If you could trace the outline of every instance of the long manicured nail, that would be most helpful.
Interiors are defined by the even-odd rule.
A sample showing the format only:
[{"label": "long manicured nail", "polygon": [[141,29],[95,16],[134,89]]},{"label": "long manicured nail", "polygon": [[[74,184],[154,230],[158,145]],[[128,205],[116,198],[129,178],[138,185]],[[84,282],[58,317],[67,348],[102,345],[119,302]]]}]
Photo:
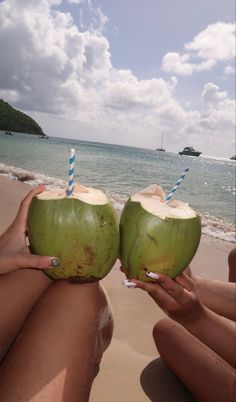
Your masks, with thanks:
[{"label": "long manicured nail", "polygon": [[60,266],[61,262],[58,258],[53,258],[50,263],[50,267],[52,268],[56,268],[56,267]]},{"label": "long manicured nail", "polygon": [[137,284],[129,281],[127,278],[126,280],[124,280],[122,281],[123,285],[127,287],[128,288],[136,288],[137,286]]},{"label": "long manicured nail", "polygon": [[157,274],[152,272],[146,272],[146,275],[152,279],[155,279],[157,280],[161,277]]}]

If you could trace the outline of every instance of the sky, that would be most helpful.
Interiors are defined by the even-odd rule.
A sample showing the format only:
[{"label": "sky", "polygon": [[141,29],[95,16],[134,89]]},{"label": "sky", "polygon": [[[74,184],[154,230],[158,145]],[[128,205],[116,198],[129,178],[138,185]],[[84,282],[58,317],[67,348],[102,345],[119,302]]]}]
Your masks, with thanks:
[{"label": "sky", "polygon": [[164,147],[166,151],[177,152],[186,146],[192,146],[208,155],[230,157],[235,153],[235,17],[234,0],[118,0],[0,0],[0,98],[33,117],[41,126],[47,135],[52,136],[133,146],[155,149],[161,145],[161,137],[164,132]]}]

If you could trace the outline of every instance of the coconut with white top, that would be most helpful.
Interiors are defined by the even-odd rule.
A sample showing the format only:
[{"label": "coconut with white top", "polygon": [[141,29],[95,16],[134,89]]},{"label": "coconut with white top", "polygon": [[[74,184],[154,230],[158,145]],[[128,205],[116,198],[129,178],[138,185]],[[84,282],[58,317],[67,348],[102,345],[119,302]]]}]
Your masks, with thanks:
[{"label": "coconut with white top", "polygon": [[101,279],[108,274],[117,259],[119,247],[119,227],[116,212],[106,196],[101,190],[76,184],[73,187],[73,193],[68,197],[68,190],[64,191],[60,189],[42,192],[33,199],[30,208],[28,218],[28,233],[30,244],[30,248],[33,253],[40,255],[52,255],[58,258],[61,262],[60,266],[56,268],[43,270],[51,279],[67,279],[71,282],[93,282]]},{"label": "coconut with white top", "polygon": [[201,223],[199,215],[187,204],[180,201],[174,200],[167,201],[164,193],[161,187],[156,185],[152,185],[130,197],[125,206],[121,215],[120,224],[120,259],[127,278],[134,278],[146,281],[150,281],[146,274],[150,272],[162,273],[174,279],[191,261],[199,245],[201,234]]}]

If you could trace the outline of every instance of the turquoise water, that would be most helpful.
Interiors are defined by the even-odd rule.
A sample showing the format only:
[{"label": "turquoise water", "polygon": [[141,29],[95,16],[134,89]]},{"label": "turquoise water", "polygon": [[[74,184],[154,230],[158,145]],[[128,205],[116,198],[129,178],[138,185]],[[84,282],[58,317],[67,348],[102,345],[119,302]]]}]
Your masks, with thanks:
[{"label": "turquoise water", "polygon": [[75,177],[85,185],[97,187],[104,190],[111,198],[117,208],[122,209],[125,201],[129,195],[151,184],[156,183],[162,186],[165,192],[169,191],[187,166],[190,170],[175,197],[188,203],[202,214],[205,231],[214,236],[217,231],[222,231],[230,236],[232,241],[233,224],[235,223],[235,162],[228,159],[215,159],[208,157],[194,157],[182,156],[172,153],[107,144],[52,138],[45,140],[37,137],[24,134],[15,134],[9,137],[0,131],[0,173],[35,184],[40,182],[62,184],[61,180],[67,180],[69,152],[72,147],[76,149]]}]

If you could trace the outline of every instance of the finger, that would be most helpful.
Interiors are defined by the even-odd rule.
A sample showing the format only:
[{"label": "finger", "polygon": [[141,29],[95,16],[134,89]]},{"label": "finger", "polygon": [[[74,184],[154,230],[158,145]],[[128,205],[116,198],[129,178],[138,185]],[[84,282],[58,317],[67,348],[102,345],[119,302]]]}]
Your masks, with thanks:
[{"label": "finger", "polygon": [[7,255],[0,255],[0,274],[5,274],[9,272],[15,271],[19,269],[26,268],[36,268],[40,269],[49,268],[53,268],[59,266],[59,262],[60,263],[58,259],[53,257],[45,257],[29,254],[30,255],[25,254],[21,253],[23,254]]},{"label": "finger", "polygon": [[184,288],[174,280],[164,275],[160,275],[159,273],[159,279],[158,281],[160,285],[172,298],[178,302],[180,302],[184,301],[185,297],[185,295]]},{"label": "finger", "polygon": [[182,273],[175,278],[175,281],[183,287],[190,292],[194,289],[194,284],[193,280],[189,276],[182,272]]},{"label": "finger", "polygon": [[20,253],[22,254],[8,255],[0,255],[0,274],[2,274],[25,268],[34,268],[38,269],[55,268],[60,265],[60,261],[54,257],[37,256],[32,254]]},{"label": "finger", "polygon": [[137,286],[137,284],[132,282],[128,279],[126,279],[122,281],[122,283],[125,287],[130,288],[136,288]]},{"label": "finger", "polygon": [[22,255],[18,255],[18,264],[19,268],[31,268],[42,269],[55,268],[59,266],[60,262],[58,258],[54,257],[40,256],[32,254],[26,254]]},{"label": "finger", "polygon": [[14,223],[18,225],[23,226],[26,230],[28,211],[33,197],[42,192],[45,190],[45,186],[43,185],[39,185],[28,193],[27,195],[22,201],[15,220]]},{"label": "finger", "polygon": [[175,300],[157,283],[148,283],[140,281],[135,279],[131,279],[130,281],[136,284],[136,287],[141,289],[147,292],[162,309],[167,311],[173,309],[175,306]]}]

